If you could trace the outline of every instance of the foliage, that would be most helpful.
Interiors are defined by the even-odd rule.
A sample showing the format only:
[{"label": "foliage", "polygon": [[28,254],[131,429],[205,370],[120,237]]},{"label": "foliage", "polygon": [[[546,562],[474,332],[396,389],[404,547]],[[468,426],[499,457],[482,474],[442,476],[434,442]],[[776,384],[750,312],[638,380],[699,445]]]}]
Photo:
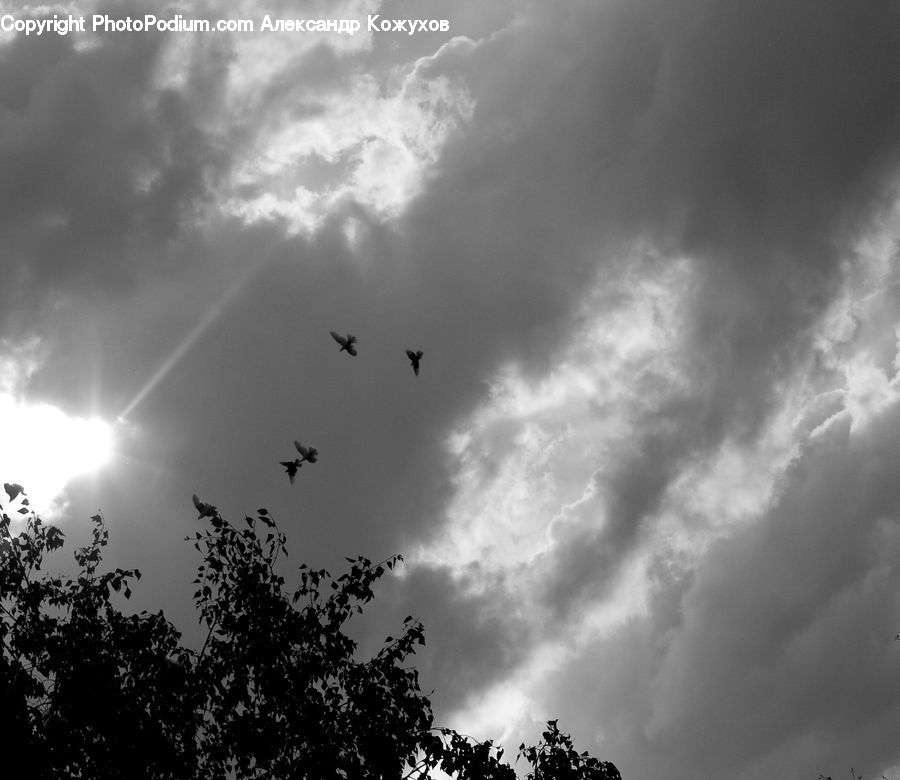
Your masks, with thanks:
[{"label": "foliage", "polygon": [[536,746],[528,747],[520,744],[520,756],[524,756],[534,769],[526,776],[531,780],[620,780],[620,773],[610,762],[602,762],[585,752],[579,753],[575,751],[570,735],[558,731],[557,720],[550,720],[542,736],[542,741]]},{"label": "foliage", "polygon": [[[425,641],[422,623],[410,615],[372,658],[358,660],[356,643],[346,633],[347,622],[374,598],[374,583],[403,559],[399,555],[375,564],[364,558],[348,559],[350,569],[338,577],[300,565],[298,586],[290,592],[275,565],[286,552],[285,538],[265,508],[235,527],[211,505],[194,500],[206,529],[190,538],[201,555],[193,598],[207,635],[199,651],[180,645],[180,635],[160,612],[125,615],[113,602],[117,592],[128,598],[140,571],[120,569],[99,573],[107,532],[101,515],[94,516],[92,542],[74,553],[78,569],[74,577],[55,577],[41,570],[46,555],[64,546],[64,532],[35,516],[19,486],[6,485],[9,511],[16,500],[24,527],[14,535],[11,516],[4,510],[0,524],[0,731],[28,763],[33,778],[144,778],[158,780],[221,778],[429,778],[437,767],[461,780],[513,780],[516,771],[502,761],[503,749],[433,725],[431,703],[408,660]],[[519,757],[531,765],[530,780],[620,780],[616,767],[575,751],[570,740],[551,720],[538,746],[520,746]]]},{"label": "foliage", "polygon": [[73,579],[38,575],[45,554],[63,546],[63,532],[29,513],[25,530],[13,537],[10,516],[4,512],[0,520],[0,688],[3,692],[0,729],[33,769],[30,776],[101,779],[122,777],[147,778],[187,777],[195,761],[195,742],[191,729],[191,713],[183,690],[173,678],[173,659],[190,657],[178,644],[179,635],[162,614],[123,615],[111,602],[111,592],[121,591],[130,596],[130,582],[140,577],[140,572],[119,569],[101,574],[97,571],[108,536],[100,515],[95,516],[92,543],[74,553],[80,571]]}]

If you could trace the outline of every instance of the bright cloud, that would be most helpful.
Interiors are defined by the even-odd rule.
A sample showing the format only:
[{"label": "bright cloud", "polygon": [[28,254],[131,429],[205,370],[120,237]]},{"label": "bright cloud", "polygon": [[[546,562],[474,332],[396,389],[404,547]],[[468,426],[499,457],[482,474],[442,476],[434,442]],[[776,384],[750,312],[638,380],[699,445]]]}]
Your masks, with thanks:
[{"label": "bright cloud", "polygon": [[271,109],[256,130],[245,154],[236,165],[231,184],[233,194],[227,199],[225,209],[248,220],[283,218],[293,233],[312,230],[338,205],[349,199],[384,217],[396,216],[423,188],[445,144],[470,121],[475,104],[464,85],[444,75],[431,76],[427,67],[442,56],[444,51],[472,44],[461,39],[452,41],[432,56],[422,58],[403,72],[393,74],[394,88],[367,73],[357,73],[335,89],[318,93],[314,100],[297,93],[291,108]]},{"label": "bright cloud", "polygon": [[417,562],[448,565],[461,572],[477,566],[488,583],[493,573],[517,571],[554,547],[560,539],[586,526],[603,527],[605,520],[604,474],[613,468],[626,450],[639,421],[682,393],[686,385],[685,364],[679,350],[683,318],[690,299],[692,268],[687,260],[666,265],[637,251],[632,266],[623,266],[617,279],[605,275],[574,321],[570,344],[548,376],[529,382],[513,364],[501,368],[491,386],[491,400],[449,437],[448,448],[458,460],[456,499],[449,509],[445,536],[416,553]]},{"label": "bright cloud", "polygon": [[[224,212],[250,222],[282,220],[291,233],[310,233],[339,206],[351,200],[384,219],[396,216],[424,188],[445,145],[470,123],[475,103],[463,80],[438,71],[443,58],[463,56],[476,45],[464,36],[452,39],[431,55],[374,72],[354,66],[352,60],[372,52],[372,34],[363,27],[357,34],[245,32],[206,38],[199,36],[171,36],[161,54],[155,76],[156,95],[171,89],[190,97],[194,121],[221,148],[230,148],[229,171],[219,184],[217,204]],[[303,18],[366,19],[380,4],[364,0],[304,5]],[[262,19],[257,3],[242,3],[229,8],[229,18]],[[278,2],[266,9],[273,18],[296,18],[296,5]],[[336,65],[346,62],[346,71],[336,78]]]}]

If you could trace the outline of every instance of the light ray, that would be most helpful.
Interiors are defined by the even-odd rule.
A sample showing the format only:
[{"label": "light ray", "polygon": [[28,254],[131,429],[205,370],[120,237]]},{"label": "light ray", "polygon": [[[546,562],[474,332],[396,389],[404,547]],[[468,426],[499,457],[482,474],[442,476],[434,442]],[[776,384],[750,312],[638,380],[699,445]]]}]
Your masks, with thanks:
[{"label": "light ray", "polygon": [[246,285],[254,274],[264,265],[261,261],[240,277],[236,281],[225,293],[222,298],[211,307],[188,333],[182,341],[164,361],[157,370],[120,413],[116,419],[121,423],[125,423],[129,415],[170,372],[185,356],[212,324],[216,322],[230,303]]}]

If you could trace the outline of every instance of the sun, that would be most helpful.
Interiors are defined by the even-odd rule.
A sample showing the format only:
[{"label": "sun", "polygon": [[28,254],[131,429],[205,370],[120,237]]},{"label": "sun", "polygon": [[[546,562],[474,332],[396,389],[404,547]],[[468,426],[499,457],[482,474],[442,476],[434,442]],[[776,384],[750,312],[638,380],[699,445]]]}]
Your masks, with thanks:
[{"label": "sun", "polygon": [[4,445],[0,454],[0,481],[20,483],[28,494],[32,505],[40,514],[51,515],[59,508],[59,500],[66,486],[76,477],[95,472],[109,461],[114,451],[112,427],[99,418],[70,417],[60,409],[49,404],[28,404],[8,394],[0,394],[0,429],[3,433]]}]

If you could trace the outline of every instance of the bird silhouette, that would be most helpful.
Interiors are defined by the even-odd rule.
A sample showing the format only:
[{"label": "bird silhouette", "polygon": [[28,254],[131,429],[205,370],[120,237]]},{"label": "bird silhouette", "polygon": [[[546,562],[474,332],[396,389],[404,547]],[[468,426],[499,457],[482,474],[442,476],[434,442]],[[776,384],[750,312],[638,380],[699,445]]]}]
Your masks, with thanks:
[{"label": "bird silhouette", "polygon": [[424,354],[422,350],[414,351],[407,349],[406,354],[410,361],[415,375],[418,376],[420,368],[420,361]]},{"label": "bird silhouette", "polygon": [[195,508],[198,510],[200,518],[207,517],[214,517],[217,512],[216,506],[200,501],[196,494],[192,494],[192,498]]},{"label": "bird silhouette", "polygon": [[305,461],[312,463],[316,463],[318,456],[318,452],[316,448],[312,447],[307,447],[303,445],[298,441],[295,440],[293,444],[302,457],[300,462]]},{"label": "bird silhouette", "polygon": [[22,493],[24,489],[21,485],[14,483],[4,483],[4,489],[8,496],[10,501],[14,501],[16,497]]},{"label": "bird silhouette", "polygon": [[294,484],[296,475],[302,464],[298,458],[292,461],[286,461],[280,462],[280,465],[284,466],[291,484]]},{"label": "bird silhouette", "polygon": [[335,341],[341,345],[341,351],[346,351],[353,356],[357,356],[356,344],[357,338],[353,335],[348,333],[346,337],[342,336],[333,330],[329,333]]}]

